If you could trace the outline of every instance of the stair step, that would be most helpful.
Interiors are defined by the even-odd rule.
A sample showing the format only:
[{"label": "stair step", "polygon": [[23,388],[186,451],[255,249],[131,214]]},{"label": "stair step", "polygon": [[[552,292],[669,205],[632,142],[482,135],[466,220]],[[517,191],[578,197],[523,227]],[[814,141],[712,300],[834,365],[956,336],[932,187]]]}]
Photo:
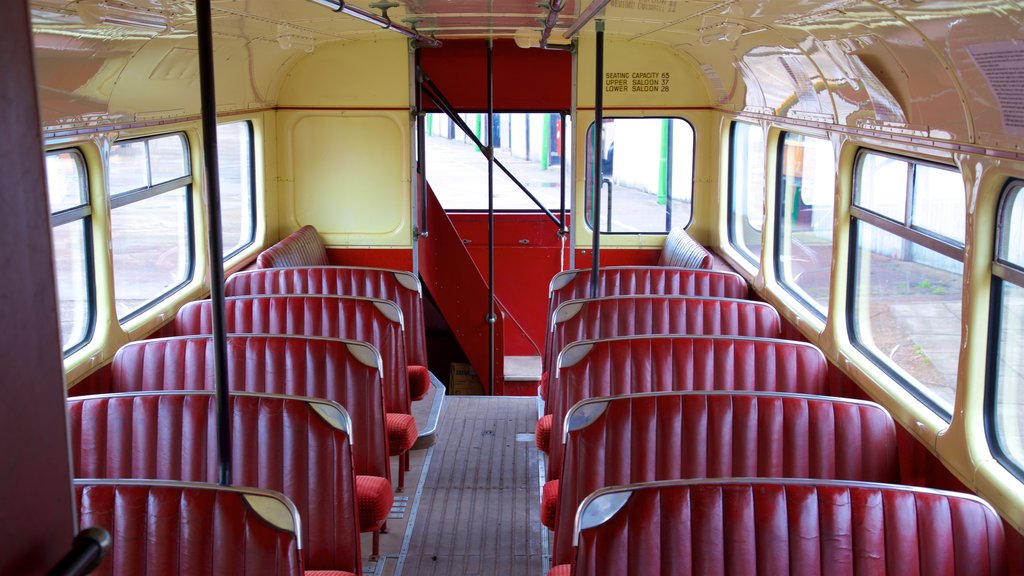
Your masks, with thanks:
[{"label": "stair step", "polygon": [[540,356],[505,356],[504,361],[504,381],[534,381],[539,382],[542,374],[542,365]]}]

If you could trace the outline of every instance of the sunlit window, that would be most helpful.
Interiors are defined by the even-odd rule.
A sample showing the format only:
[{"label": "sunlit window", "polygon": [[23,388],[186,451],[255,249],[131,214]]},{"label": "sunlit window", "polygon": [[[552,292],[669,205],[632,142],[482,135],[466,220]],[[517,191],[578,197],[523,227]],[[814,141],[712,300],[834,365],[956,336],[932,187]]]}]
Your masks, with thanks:
[{"label": "sunlit window", "polygon": [[82,346],[90,339],[95,312],[95,301],[92,289],[91,228],[91,211],[84,159],[77,150],[61,150],[46,154],[47,187],[53,230],[53,244],[62,344],[66,356]]},{"label": "sunlit window", "polygon": [[117,143],[110,148],[109,177],[111,193],[111,234],[114,272],[114,290],[117,315],[121,322],[130,319],[186,284],[191,277],[194,263],[192,234],[191,177],[187,144],[183,133]]},{"label": "sunlit window", "polygon": [[[544,207],[553,212],[561,210],[563,131],[565,136],[566,210],[570,210],[569,183],[572,174],[570,162],[572,126],[570,116],[557,113],[495,113],[493,130],[495,157]],[[473,141],[450,119],[443,113],[428,113],[426,117],[426,174],[429,185],[445,210],[486,210],[488,206],[488,161]],[[534,211],[541,209],[496,165],[494,171],[494,206],[496,210]],[[464,113],[459,115],[481,143],[487,142],[487,113]]]},{"label": "sunlit window", "polygon": [[734,122],[731,131],[728,232],[730,242],[746,258],[753,264],[758,265],[761,250],[765,195],[765,145],[764,132],[760,126],[742,122]]},{"label": "sunlit window", "polygon": [[[685,228],[691,219],[694,146],[694,131],[689,123],[679,118],[604,118],[601,148],[602,180],[598,191],[601,195],[599,224],[601,233],[665,233],[674,228]],[[588,227],[594,228],[592,209],[594,169],[593,130],[591,125],[587,136],[585,216]]]},{"label": "sunlit window", "polygon": [[1024,477],[1024,376],[1024,191],[1024,185],[1018,182],[1008,188],[1001,204],[997,237],[996,260],[994,264],[992,333],[990,337],[990,346],[993,351],[989,357],[988,375],[993,384],[990,389],[986,419],[989,426],[989,441],[998,458],[1021,477]]},{"label": "sunlit window", "polygon": [[254,240],[256,219],[255,206],[254,163],[254,153],[251,124],[247,121],[218,125],[218,157],[219,161],[221,218],[224,259],[228,259],[252,244]]},{"label": "sunlit window", "polygon": [[955,397],[962,322],[963,243],[966,218],[965,189],[960,173],[951,168],[873,152],[862,152],[857,161],[852,217],[852,266],[850,308],[850,327],[853,343],[939,415],[949,419]]},{"label": "sunlit window", "polygon": [[830,140],[787,133],[782,138],[778,194],[776,261],[779,281],[823,319],[829,298],[832,252],[835,175],[835,158]]}]

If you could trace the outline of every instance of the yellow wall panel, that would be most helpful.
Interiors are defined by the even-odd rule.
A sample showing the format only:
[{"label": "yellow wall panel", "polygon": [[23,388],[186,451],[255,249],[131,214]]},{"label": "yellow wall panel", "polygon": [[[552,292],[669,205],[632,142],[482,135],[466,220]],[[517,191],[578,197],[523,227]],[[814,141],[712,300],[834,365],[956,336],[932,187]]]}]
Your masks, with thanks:
[{"label": "yellow wall panel", "polygon": [[278,106],[359,107],[409,107],[409,58],[408,45],[403,37],[370,41],[341,42],[320,46],[311,54],[300,60],[289,72],[280,90]]}]

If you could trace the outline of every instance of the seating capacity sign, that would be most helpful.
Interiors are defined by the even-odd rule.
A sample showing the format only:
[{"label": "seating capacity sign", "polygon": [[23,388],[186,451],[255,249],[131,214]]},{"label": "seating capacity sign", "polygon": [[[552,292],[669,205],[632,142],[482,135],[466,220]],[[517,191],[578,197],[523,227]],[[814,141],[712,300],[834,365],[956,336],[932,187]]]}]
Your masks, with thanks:
[{"label": "seating capacity sign", "polygon": [[670,72],[605,72],[605,93],[666,93],[670,91]]}]

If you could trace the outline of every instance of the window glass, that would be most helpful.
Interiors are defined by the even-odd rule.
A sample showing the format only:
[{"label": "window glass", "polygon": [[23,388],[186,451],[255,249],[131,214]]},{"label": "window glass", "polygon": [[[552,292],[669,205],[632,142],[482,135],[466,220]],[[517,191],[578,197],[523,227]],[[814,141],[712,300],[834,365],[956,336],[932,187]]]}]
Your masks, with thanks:
[{"label": "window glass", "polygon": [[[191,204],[191,182],[187,181],[183,186],[165,192],[147,185],[137,193],[112,200],[111,223],[115,302],[118,318],[122,321],[128,320],[185,284],[191,278],[193,258]],[[152,166],[155,180],[166,181],[180,177],[182,170],[188,170],[188,164],[183,161],[188,155],[184,138],[181,134],[114,145],[112,152],[121,148],[132,151],[124,154],[132,160],[121,163],[110,162],[110,182],[132,180],[122,174],[122,170]],[[140,149],[144,155],[140,162],[136,156]]]},{"label": "window glass", "polygon": [[[602,233],[664,233],[674,228],[682,228],[689,224],[692,211],[692,196],[694,131],[688,122],[677,118],[613,118],[603,120],[601,163],[602,167],[600,229]],[[585,213],[586,223],[592,228],[592,188],[594,172],[593,129],[591,125],[587,137]]]},{"label": "window glass", "polygon": [[998,328],[992,336],[995,340],[995,354],[990,355],[989,378],[994,381],[993,395],[987,399],[990,409],[986,415],[990,429],[990,442],[1000,460],[1016,469],[1019,476],[1024,477],[1024,368],[1024,194],[1022,185],[1016,184],[1008,189],[1002,203],[998,229],[994,289],[993,322]]},{"label": "window glass", "polygon": [[731,152],[729,235],[731,244],[754,264],[758,264],[761,250],[764,213],[765,183],[765,145],[764,132],[760,126],[735,121],[732,128]]},{"label": "window glass", "polygon": [[[927,165],[917,165],[914,170],[914,188],[912,226],[950,239],[961,245],[965,243],[966,219],[966,203],[964,183],[960,173]],[[952,215],[961,215],[961,218],[949,217]]]},{"label": "window glass", "polygon": [[253,153],[251,127],[249,121],[218,125],[218,146],[220,181],[221,223],[225,260],[253,243],[255,230],[255,218],[253,170]]},{"label": "window glass", "polygon": [[90,210],[84,160],[76,150],[63,150],[46,154],[47,188],[51,212],[54,216],[52,236],[55,278],[57,290],[62,346],[66,356],[86,343],[91,335],[95,307],[90,281],[92,275],[90,241]]},{"label": "window glass", "polygon": [[46,155],[47,188],[51,214],[87,204],[87,191],[84,180],[84,167],[79,154],[75,151],[60,151]]},{"label": "window glass", "polygon": [[[496,157],[549,211],[560,210],[561,170],[561,115],[556,113],[495,113],[493,137]],[[425,120],[427,136],[425,148],[427,179],[440,204],[447,210],[486,210],[488,206],[488,161],[475,144],[443,113],[428,113]],[[539,210],[538,206],[496,165],[494,171],[494,206],[496,210]],[[487,134],[487,113],[467,113],[460,116],[479,140],[486,144]],[[566,154],[571,155],[572,119],[566,115]],[[566,211],[570,208],[570,184],[566,181]],[[567,180],[571,179],[572,167],[566,164]]]},{"label": "window glass", "polygon": [[906,217],[906,205],[908,178],[910,163],[901,159],[874,153],[864,153],[859,159],[856,179],[858,184],[854,200],[857,205],[891,219],[903,222]]},{"label": "window glass", "polygon": [[149,185],[149,163],[147,157],[146,140],[136,140],[112,145],[109,155],[109,165],[108,176],[111,195],[115,195],[144,188]]},{"label": "window glass", "polygon": [[777,256],[777,269],[782,283],[799,298],[823,315],[828,302],[832,256],[832,243],[835,176],[835,158],[830,140],[788,133],[782,139],[782,168],[780,172]]},{"label": "window glass", "polygon": [[166,182],[185,176],[189,173],[186,155],[186,150],[182,135],[177,134],[148,140],[149,156],[152,178],[150,185],[155,185]]},{"label": "window glass", "polygon": [[[865,151],[858,158],[854,193],[853,230],[856,240],[853,257],[854,275],[851,284],[851,335],[855,344],[940,416],[950,419],[955,395],[962,323],[963,248],[961,243],[943,240],[930,231],[955,232],[965,222],[964,185],[959,173],[951,169]],[[905,208],[908,204],[912,207],[910,215]]]}]

